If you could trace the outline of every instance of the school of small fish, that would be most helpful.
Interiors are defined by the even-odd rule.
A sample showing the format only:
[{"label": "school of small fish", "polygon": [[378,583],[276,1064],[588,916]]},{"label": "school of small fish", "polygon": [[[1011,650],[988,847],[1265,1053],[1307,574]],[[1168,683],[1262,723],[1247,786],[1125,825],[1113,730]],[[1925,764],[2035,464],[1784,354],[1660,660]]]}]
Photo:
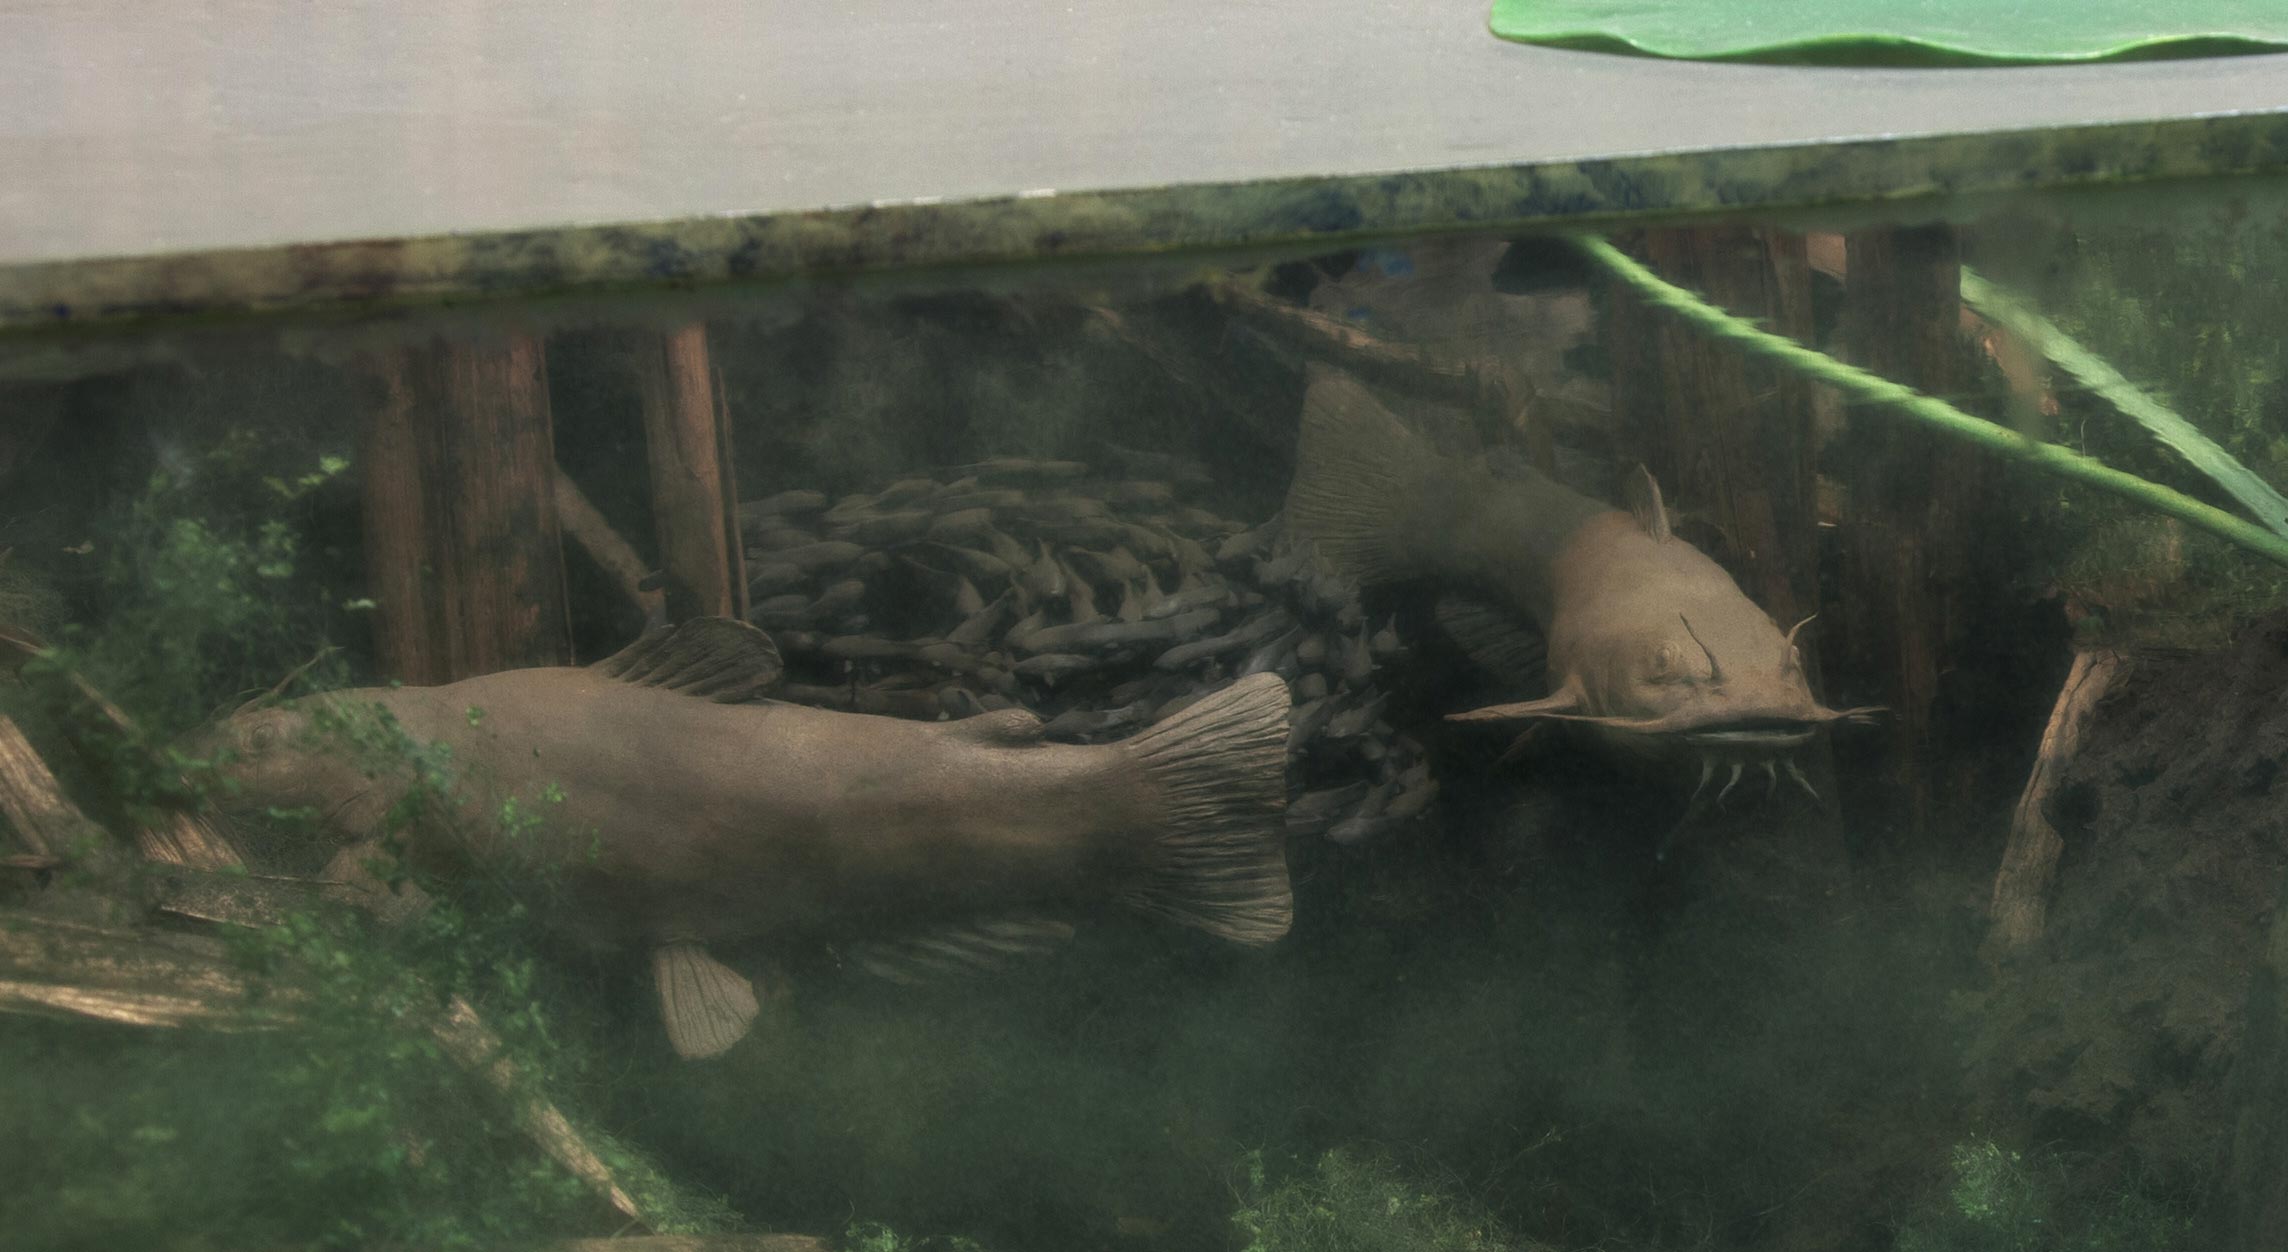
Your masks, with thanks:
[{"label": "school of small fish", "polygon": [[1273,523],[1250,528],[1184,502],[1185,487],[1206,477],[1174,466],[1165,478],[1106,478],[1084,462],[1004,458],[901,479],[876,490],[833,498],[819,491],[790,490],[740,505],[752,621],[774,636],[790,670],[781,698],[814,706],[921,719],[953,719],[1013,707],[1037,713],[1049,739],[1092,744],[1120,738],[1247,674],[1277,673],[1294,691],[1289,740],[1290,833],[1354,842],[1385,835],[1423,813],[1437,792],[1422,748],[1386,722],[1376,670],[1402,650],[1395,627],[1368,621],[1357,588]]}]

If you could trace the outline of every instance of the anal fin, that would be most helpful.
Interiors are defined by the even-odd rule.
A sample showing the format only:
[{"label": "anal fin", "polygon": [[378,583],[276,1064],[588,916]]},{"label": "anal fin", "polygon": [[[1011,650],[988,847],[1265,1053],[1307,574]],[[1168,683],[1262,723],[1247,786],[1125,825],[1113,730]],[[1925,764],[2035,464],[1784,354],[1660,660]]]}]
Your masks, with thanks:
[{"label": "anal fin", "polygon": [[1008,961],[1052,953],[1072,937],[1074,927],[1062,920],[1040,915],[1022,914],[978,920],[897,940],[863,942],[844,949],[851,962],[867,973],[901,985],[914,986],[992,972]]},{"label": "anal fin", "polygon": [[682,1059],[701,1059],[717,1056],[731,1048],[748,1033],[760,1007],[751,982],[708,954],[703,945],[693,940],[672,940],[653,949],[653,967],[663,1019],[671,1044]]}]

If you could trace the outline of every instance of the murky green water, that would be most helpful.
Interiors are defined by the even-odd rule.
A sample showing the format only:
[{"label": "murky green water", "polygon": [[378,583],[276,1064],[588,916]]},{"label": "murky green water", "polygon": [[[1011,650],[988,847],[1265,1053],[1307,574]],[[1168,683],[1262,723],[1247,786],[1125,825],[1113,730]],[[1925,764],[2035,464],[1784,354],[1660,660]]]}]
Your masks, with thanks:
[{"label": "murky green water", "polygon": [[1944,222],[1801,221],[1631,230],[1602,251],[1551,237],[1407,239],[1303,258],[838,284],[283,329],[262,325],[0,346],[0,706],[13,726],[0,856],[0,1159],[10,1247],[496,1246],[645,1233],[785,1232],[864,1249],[2156,1249],[2265,1246],[2278,1175],[2277,819],[2288,403],[2272,273],[2288,255],[2274,198],[2154,194],[1966,209]]}]

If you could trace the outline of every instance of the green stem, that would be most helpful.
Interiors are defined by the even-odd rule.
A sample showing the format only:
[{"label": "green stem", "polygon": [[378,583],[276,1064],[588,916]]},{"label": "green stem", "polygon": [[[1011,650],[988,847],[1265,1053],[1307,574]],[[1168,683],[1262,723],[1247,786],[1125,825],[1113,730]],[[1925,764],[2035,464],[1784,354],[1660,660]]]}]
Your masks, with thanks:
[{"label": "green stem", "polygon": [[1753,354],[1779,361],[1862,402],[1889,407],[1941,433],[2071,480],[2089,484],[2190,524],[2288,567],[2288,539],[2174,490],[2057,445],[2037,441],[2002,426],[1972,416],[1939,399],[1845,363],[1752,324],[1663,279],[1603,239],[1582,236],[1574,241],[1586,255],[1631,286],[1646,302],[1674,313],[1708,334]]},{"label": "green stem", "polygon": [[1960,295],[1967,306],[2028,342],[2078,382],[2145,427],[2148,432],[2220,486],[2270,531],[2288,537],[2288,500],[2190,422],[2136,386],[2102,358],[2070,337],[2015,295],[1966,266],[1961,269]]}]

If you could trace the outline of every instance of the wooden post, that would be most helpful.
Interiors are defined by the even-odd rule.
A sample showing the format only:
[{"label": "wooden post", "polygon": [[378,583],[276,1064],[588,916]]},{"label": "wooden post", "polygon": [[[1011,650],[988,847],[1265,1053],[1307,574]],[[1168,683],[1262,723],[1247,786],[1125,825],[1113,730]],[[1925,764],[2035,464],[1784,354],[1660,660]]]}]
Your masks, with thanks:
[{"label": "wooden post", "polygon": [[368,587],[376,609],[377,647],[387,674],[413,684],[441,683],[503,669],[569,662],[569,627],[556,502],[555,465],[543,350],[530,336],[493,341],[455,341],[395,353],[380,363],[385,399],[367,424],[362,447]]},{"label": "wooden post", "polygon": [[639,351],[637,371],[650,472],[654,516],[662,567],[670,577],[670,616],[706,615],[745,618],[747,603],[741,536],[737,523],[729,429],[703,323],[691,323],[668,334],[652,352]]},{"label": "wooden post", "polygon": [[[1701,521],[1718,533],[1711,553],[1726,562],[1748,595],[1784,629],[1818,612],[1820,602],[1814,386],[1796,374],[1745,355],[1616,288],[1611,295],[1609,329],[1619,471],[1643,463],[1687,522]],[[1737,227],[1646,230],[1631,248],[1663,277],[1689,287],[1720,306],[1803,342],[1813,339],[1810,268],[1803,236]],[[1830,746],[1822,740],[1801,754],[1802,765],[1832,812],[1837,794]],[[1828,697],[1817,643],[1825,634],[1814,625],[1803,647],[1806,671],[1815,691]]]},{"label": "wooden post", "polygon": [[[1980,571],[2006,562],[2012,528],[1996,515],[1996,466],[1987,455],[1906,423],[1852,415],[1832,458],[1844,489],[1837,637],[1848,670],[1865,688],[1849,697],[1889,708],[1891,781],[1914,833],[1927,829],[1941,781],[1936,775],[1933,717],[1940,679],[1969,633]],[[1866,369],[1931,394],[1960,400],[1980,375],[1961,333],[1960,258],[1951,227],[1932,226],[1867,231],[1848,236],[1845,332],[1852,360]]]}]

